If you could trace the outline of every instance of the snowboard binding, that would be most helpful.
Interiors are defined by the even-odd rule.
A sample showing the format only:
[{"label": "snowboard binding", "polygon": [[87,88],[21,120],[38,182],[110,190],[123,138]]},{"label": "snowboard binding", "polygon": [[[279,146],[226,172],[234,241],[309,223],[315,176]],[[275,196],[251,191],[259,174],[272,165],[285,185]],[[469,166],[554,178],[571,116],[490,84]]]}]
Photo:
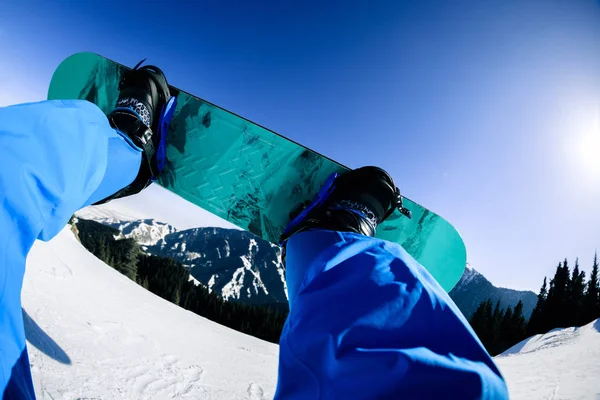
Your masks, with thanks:
[{"label": "snowboard binding", "polygon": [[108,116],[109,123],[116,130],[125,136],[142,151],[142,161],[137,176],[131,184],[108,197],[94,204],[95,205],[102,204],[117,198],[129,196],[138,193],[157,179],[166,164],[166,141],[170,123],[173,116],[176,104],[176,97],[170,95],[170,91],[165,75],[158,67],[150,65],[140,67],[145,59],[137,64],[133,69],[125,73],[118,86],[120,94],[115,108]]},{"label": "snowboard binding", "polygon": [[406,217],[411,218],[411,212],[403,206],[402,197],[399,190],[395,185],[390,175],[381,168],[368,166],[347,172],[342,175],[335,173],[331,174],[321,188],[319,192],[307,206],[302,205],[292,213],[290,222],[284,230],[280,238],[279,244],[285,248],[286,242],[292,235],[306,230],[321,229],[353,232],[369,236],[375,236],[377,226],[384,221],[396,210]]}]

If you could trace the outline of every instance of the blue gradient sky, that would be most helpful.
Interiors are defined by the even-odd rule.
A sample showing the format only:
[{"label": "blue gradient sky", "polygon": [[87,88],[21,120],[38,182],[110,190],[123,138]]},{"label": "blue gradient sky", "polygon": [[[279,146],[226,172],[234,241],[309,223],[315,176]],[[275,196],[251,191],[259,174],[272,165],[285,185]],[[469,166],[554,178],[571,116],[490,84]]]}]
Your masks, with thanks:
[{"label": "blue gradient sky", "polygon": [[164,68],[170,83],[231,110],[352,167],[373,163],[389,170],[406,196],[441,214],[457,227],[466,242],[469,261],[497,285],[538,291],[544,275],[552,274],[559,260],[579,256],[584,269],[589,271],[594,252],[600,245],[600,8],[598,1],[518,1],[326,2],[248,2],[122,1],[38,2],[5,0],[0,3],[0,98],[1,102],[43,100],[53,70],[66,56],[79,51],[93,51],[132,66],[143,58]]}]

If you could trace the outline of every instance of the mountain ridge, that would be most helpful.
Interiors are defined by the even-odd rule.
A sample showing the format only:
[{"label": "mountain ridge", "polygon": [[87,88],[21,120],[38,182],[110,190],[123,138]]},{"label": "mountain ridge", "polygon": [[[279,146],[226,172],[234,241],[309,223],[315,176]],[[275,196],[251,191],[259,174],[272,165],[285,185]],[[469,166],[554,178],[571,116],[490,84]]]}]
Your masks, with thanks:
[{"label": "mountain ridge", "polygon": [[520,300],[523,301],[523,316],[528,320],[537,302],[537,295],[531,291],[526,291],[494,286],[484,275],[480,273],[471,265],[467,265],[463,274],[455,286],[449,293],[450,296],[468,320],[479,306],[481,302],[491,299],[494,304],[499,301],[502,308],[510,307],[514,308]]},{"label": "mountain ridge", "polygon": [[[168,224],[153,219],[119,220],[120,214],[110,215],[106,211],[101,214],[86,213],[81,217],[91,219],[118,229],[125,237],[135,239],[147,253],[173,258],[189,269],[191,277],[211,290],[216,290],[225,300],[240,301],[252,304],[287,306],[287,289],[285,279],[285,268],[282,261],[282,252],[280,247],[246,231],[236,229],[213,227],[202,227],[179,230]],[[502,307],[514,307],[519,300],[523,300],[523,314],[528,319],[537,301],[537,295],[530,291],[523,291],[495,286],[472,266],[467,264],[464,273],[449,294],[466,318],[470,318],[481,302],[491,298],[494,303],[499,300]]]}]

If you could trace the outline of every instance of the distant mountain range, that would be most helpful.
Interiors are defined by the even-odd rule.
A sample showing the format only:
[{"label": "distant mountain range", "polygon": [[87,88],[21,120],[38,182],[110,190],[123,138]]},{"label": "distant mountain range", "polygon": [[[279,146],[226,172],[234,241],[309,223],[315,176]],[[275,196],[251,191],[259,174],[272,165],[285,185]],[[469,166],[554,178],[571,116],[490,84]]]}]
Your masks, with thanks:
[{"label": "distant mountain range", "polygon": [[523,302],[523,314],[528,320],[537,302],[537,295],[531,291],[521,291],[505,288],[496,287],[481,274],[468,264],[460,280],[449,293],[450,296],[467,318],[469,319],[479,306],[481,302],[491,298],[494,304],[494,306],[499,299],[501,307],[514,307],[521,299]]},{"label": "distant mountain range", "polygon": [[[121,221],[117,217],[95,216],[85,213],[82,218],[92,219],[120,230],[123,236],[135,239],[147,253],[173,258],[188,268],[193,278],[213,291],[217,291],[225,299],[231,301],[240,301],[251,304],[274,305],[285,307],[287,303],[287,289],[285,283],[285,270],[281,258],[281,248],[250,233],[242,230],[218,228],[196,228],[179,231],[170,225],[150,219],[127,221]],[[521,299],[524,305],[523,310],[525,317],[529,318],[537,300],[536,294],[530,291],[521,291],[496,287],[472,267],[468,265],[460,280],[449,294],[466,317],[470,318],[481,302],[491,298],[494,303],[499,299],[502,307],[510,306],[514,307]]]},{"label": "distant mountain range", "polygon": [[83,214],[83,219],[88,218],[118,229],[124,237],[135,239],[148,254],[164,256],[178,261],[188,268],[192,277],[212,291],[216,291],[225,299],[231,301],[240,301],[252,304],[276,304],[287,305],[287,292],[284,267],[281,258],[282,252],[281,248],[246,231],[211,227],[196,228],[179,231],[170,225],[150,219],[130,221],[120,221],[116,218],[98,217],[90,218],[89,214]]},{"label": "distant mountain range", "polygon": [[237,300],[255,304],[287,303],[284,268],[281,258],[281,248],[269,242],[263,240],[246,231],[218,228],[196,228],[164,235],[164,239],[152,246],[148,246],[146,251],[150,254],[173,258],[188,267],[192,276],[210,289],[219,292],[225,300]]}]

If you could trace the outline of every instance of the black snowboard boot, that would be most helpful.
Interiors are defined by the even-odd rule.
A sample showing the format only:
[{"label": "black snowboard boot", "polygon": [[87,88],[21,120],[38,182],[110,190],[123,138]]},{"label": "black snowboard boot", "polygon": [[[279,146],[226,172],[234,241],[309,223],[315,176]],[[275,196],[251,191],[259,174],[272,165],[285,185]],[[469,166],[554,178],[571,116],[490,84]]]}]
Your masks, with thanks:
[{"label": "black snowboard boot", "polygon": [[115,108],[108,116],[109,123],[114,128],[127,135],[135,145],[142,149],[142,160],[138,174],[131,184],[112,195],[96,203],[101,204],[117,198],[129,196],[138,193],[157,178],[164,165],[164,147],[166,143],[167,127],[162,121],[167,103],[170,99],[170,92],[164,73],[157,67],[150,65],[139,67],[143,60],[130,71],[124,75],[119,85],[120,94]]},{"label": "black snowboard boot", "polygon": [[398,209],[403,214],[410,217],[410,212],[402,206],[402,198],[390,175],[382,169],[377,167],[367,166],[347,172],[337,177],[333,176],[326,182],[321,190],[309,206],[300,211],[292,220],[282,235],[280,241],[281,246],[294,234],[302,231],[318,229],[353,232],[368,236],[374,236],[378,225],[391,215],[394,210]]}]

